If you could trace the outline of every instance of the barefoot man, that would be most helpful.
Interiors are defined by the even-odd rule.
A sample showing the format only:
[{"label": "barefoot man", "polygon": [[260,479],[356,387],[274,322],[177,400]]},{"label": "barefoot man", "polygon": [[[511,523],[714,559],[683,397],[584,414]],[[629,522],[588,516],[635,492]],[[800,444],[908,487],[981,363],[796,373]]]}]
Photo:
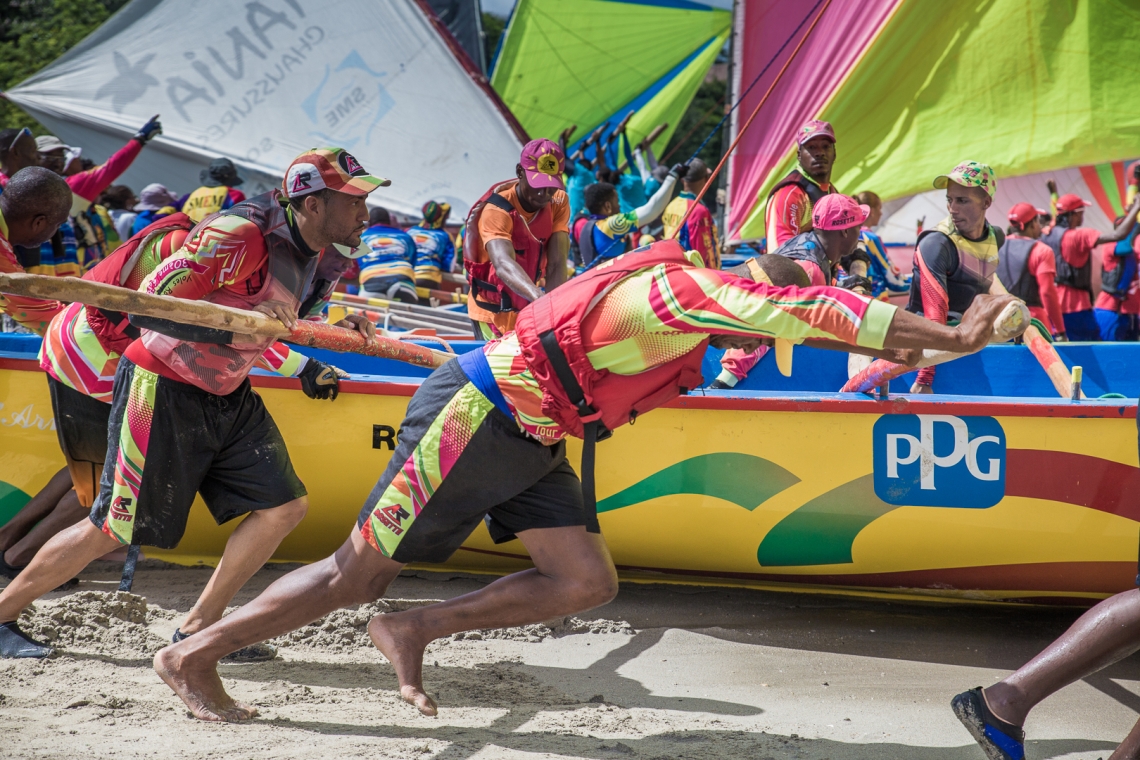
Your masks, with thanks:
[{"label": "barefoot man", "polygon": [[[198,601],[174,636],[181,641],[220,618],[235,594],[307,513],[306,490],[293,469],[282,437],[259,396],[250,389],[247,374],[274,341],[188,327],[159,319],[133,320],[143,333],[122,352],[115,374],[108,427],[108,448],[99,489],[89,518],[53,536],[0,595],[0,657],[46,657],[52,650],[28,638],[15,622],[23,609],[37,598],[75,575],[93,560],[124,544],[173,548],[180,541],[196,491],[200,493],[218,524],[247,515],[229,539],[222,559]],[[367,221],[366,195],[388,181],[368,175],[351,155],[340,149],[320,148],[301,153],[287,169],[284,188],[253,198],[204,221],[193,230],[184,247],[154,269],[141,284],[142,291],[263,311],[293,325],[317,270],[319,253],[337,244],[356,248]],[[336,392],[336,373],[327,365],[316,377],[301,376],[322,398]],[[374,326],[360,319],[356,325],[368,337],[374,336]]]},{"label": "barefoot man", "polygon": [[[587,610],[610,601],[618,589],[615,569],[599,529],[593,495],[593,441],[701,383],[701,365],[707,345],[752,349],[769,338],[817,338],[864,347],[878,355],[899,355],[881,348],[976,350],[988,341],[994,318],[1012,297],[979,298],[956,330],[837,288],[779,288],[728,272],[704,268],[699,255],[668,239],[605,262],[523,308],[514,331],[437,369],[411,398],[396,452],[363,506],[355,529],[334,555],[286,575],[250,603],[187,640],[159,651],[154,668],[199,719],[230,721],[248,719],[257,712],[227,695],[214,666],[227,652],[301,627],[336,609],[378,599],[407,562],[445,562],[483,519],[496,543],[520,539],[535,567],[503,578],[478,591],[434,605],[373,618],[368,627],[373,642],[394,666],[402,697],[428,716],[438,711],[422,682],[422,658],[429,641],[461,631],[523,625]],[[566,457],[565,436],[585,438],[583,481],[579,480]]]}]

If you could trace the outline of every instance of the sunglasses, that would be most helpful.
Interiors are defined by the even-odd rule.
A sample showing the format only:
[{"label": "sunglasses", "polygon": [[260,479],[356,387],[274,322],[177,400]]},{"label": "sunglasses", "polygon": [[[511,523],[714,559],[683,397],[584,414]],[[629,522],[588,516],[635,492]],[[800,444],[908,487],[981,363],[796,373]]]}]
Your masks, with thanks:
[{"label": "sunglasses", "polygon": [[26,136],[30,138],[33,137],[31,130],[27,127],[25,127],[18,132],[7,149],[9,152],[13,150],[20,139]]}]

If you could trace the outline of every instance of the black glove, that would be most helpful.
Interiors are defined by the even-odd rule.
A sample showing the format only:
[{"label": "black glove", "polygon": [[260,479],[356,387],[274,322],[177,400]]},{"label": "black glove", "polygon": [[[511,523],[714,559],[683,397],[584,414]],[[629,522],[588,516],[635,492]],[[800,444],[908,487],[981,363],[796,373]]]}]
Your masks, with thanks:
[{"label": "black glove", "polygon": [[838,287],[866,294],[870,294],[873,290],[873,284],[871,280],[865,277],[854,275],[849,275],[838,279]]},{"label": "black glove", "polygon": [[304,393],[311,399],[336,399],[339,393],[339,378],[338,371],[335,367],[326,364],[310,357],[302,371],[298,376]]},{"label": "black glove", "polygon": [[683,180],[687,174],[689,169],[688,164],[676,163],[670,170],[669,174],[676,177],[679,180]]},{"label": "black glove", "polygon": [[732,389],[733,387],[724,382],[719,379],[717,379],[708,385],[708,389]]},{"label": "black glove", "polygon": [[137,140],[144,145],[155,136],[162,133],[162,126],[159,120],[159,116],[155,115],[147,123],[142,126],[138,132],[134,135],[133,139]]}]

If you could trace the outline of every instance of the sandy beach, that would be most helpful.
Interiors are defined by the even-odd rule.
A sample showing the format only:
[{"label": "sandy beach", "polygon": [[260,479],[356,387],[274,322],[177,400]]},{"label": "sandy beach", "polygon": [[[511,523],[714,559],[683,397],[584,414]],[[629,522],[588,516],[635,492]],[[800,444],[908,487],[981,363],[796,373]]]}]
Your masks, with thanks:
[{"label": "sandy beach", "polygon": [[[29,632],[54,642],[60,652],[48,661],[0,661],[0,733],[6,758],[306,758],[335,757],[464,759],[611,758],[894,758],[914,760],[981,760],[982,755],[948,709],[949,698],[965,688],[993,683],[1047,644],[1079,614],[1077,610],[964,605],[942,606],[719,588],[624,584],[616,601],[592,613],[544,625],[460,635],[430,645],[424,683],[441,705],[438,718],[426,718],[398,699],[393,671],[369,642],[363,628],[372,614],[460,595],[494,579],[475,576],[408,571],[394,583],[385,601],[338,613],[278,640],[281,656],[271,663],[221,666],[230,693],[259,707],[261,717],[243,726],[196,722],[150,669],[150,662],[196,597],[210,570],[148,560],[140,564],[133,595],[117,593],[119,565],[98,561],[81,575],[80,587],[43,598],[23,619]],[[1028,758],[1105,758],[1135,720],[1140,704],[1140,664],[1133,658],[1057,694],[1029,717]],[[275,564],[256,575],[237,601],[243,603],[290,568]]]}]

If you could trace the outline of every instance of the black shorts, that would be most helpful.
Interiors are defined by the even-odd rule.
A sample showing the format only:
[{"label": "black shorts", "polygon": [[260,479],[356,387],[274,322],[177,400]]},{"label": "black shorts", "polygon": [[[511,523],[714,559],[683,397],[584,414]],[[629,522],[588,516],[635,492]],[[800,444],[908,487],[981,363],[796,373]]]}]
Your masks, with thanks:
[{"label": "black shorts", "polygon": [[357,526],[366,540],[381,553],[401,563],[446,561],[484,518],[495,544],[512,540],[519,531],[542,528],[585,526],[591,532],[599,532],[596,514],[587,514],[578,477],[567,460],[564,441],[548,447],[525,435],[514,420],[492,404],[469,380],[455,360],[436,370],[411,398],[395,452],[360,513]]},{"label": "black shorts", "polygon": [[218,525],[250,512],[277,507],[301,497],[308,493],[292,468],[283,437],[248,380],[231,393],[222,397],[142,369],[125,358],[120,359],[115,379],[108,434],[108,449],[99,492],[89,517],[96,526],[119,541],[169,549],[178,546],[196,493],[200,493]]},{"label": "black shorts", "polygon": [[82,505],[86,507],[92,507],[101,477],[101,471],[107,455],[109,420],[111,405],[88,396],[47,375],[57,435],[72,479],[73,486]]}]

